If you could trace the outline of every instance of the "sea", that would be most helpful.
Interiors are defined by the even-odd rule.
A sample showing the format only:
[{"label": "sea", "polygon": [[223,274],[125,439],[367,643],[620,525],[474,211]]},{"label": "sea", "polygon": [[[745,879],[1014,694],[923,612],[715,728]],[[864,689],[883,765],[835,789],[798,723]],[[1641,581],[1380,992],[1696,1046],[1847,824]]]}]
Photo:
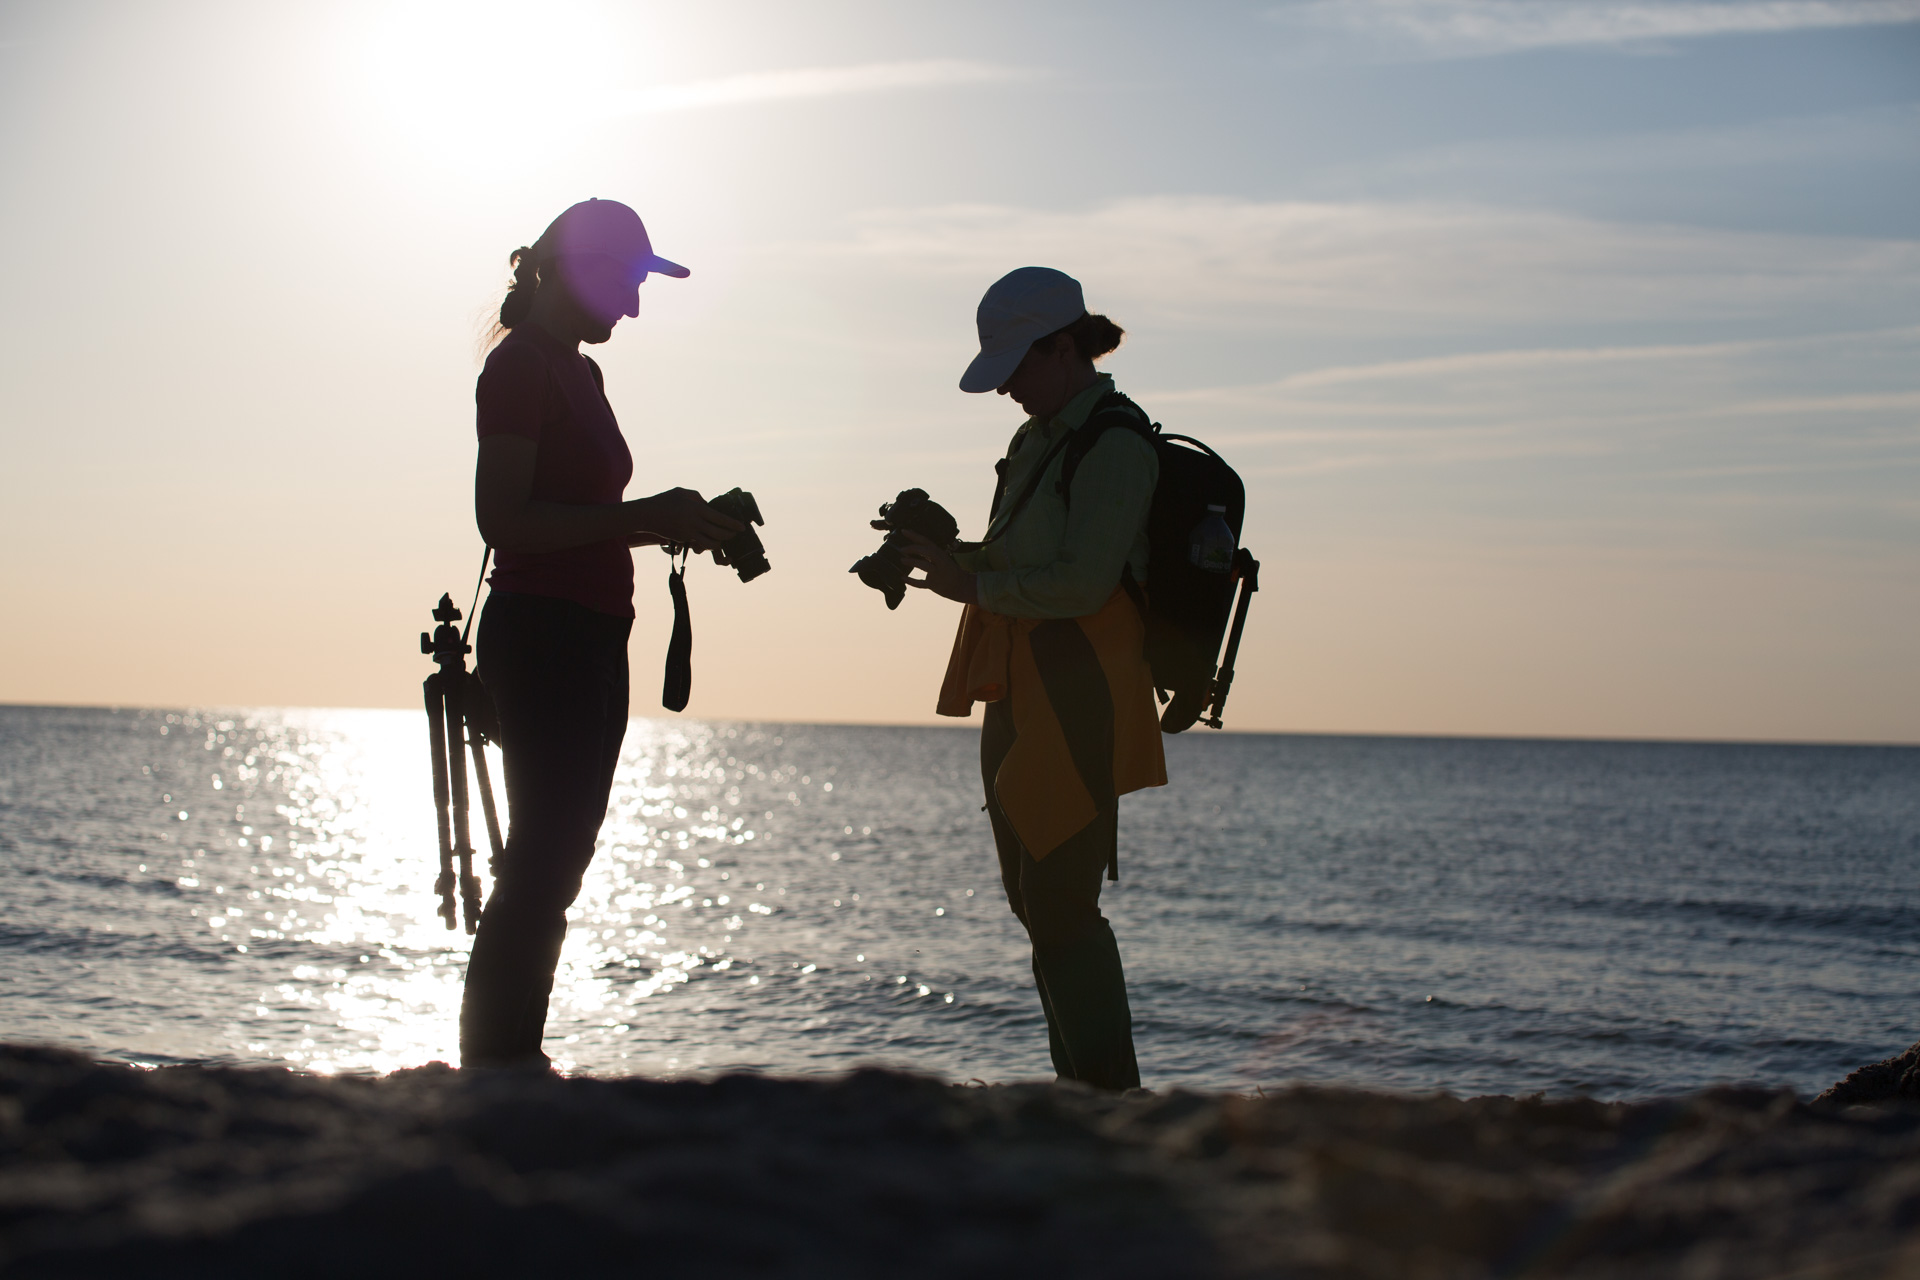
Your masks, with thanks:
[{"label": "sea", "polygon": [[[1120,880],[1104,891],[1126,964],[1145,1084],[1249,1092],[1301,1081],[1420,1091],[1645,1098],[1731,1081],[1787,1085],[1806,1095],[1920,1037],[1920,748],[1226,734],[1197,729],[1167,740],[1170,786],[1122,800]],[[384,710],[0,708],[0,1039],[58,1043],[131,1063],[279,1064],[322,1073],[373,1073],[457,1057],[457,1009],[470,938],[436,916],[437,841],[425,715]],[[1004,902],[980,796],[977,729],[633,720],[597,854],[576,906],[551,1006],[546,1049],[567,1073],[707,1076],[737,1070],[817,1075],[882,1063],[967,1082],[1051,1077],[1023,933]]]}]

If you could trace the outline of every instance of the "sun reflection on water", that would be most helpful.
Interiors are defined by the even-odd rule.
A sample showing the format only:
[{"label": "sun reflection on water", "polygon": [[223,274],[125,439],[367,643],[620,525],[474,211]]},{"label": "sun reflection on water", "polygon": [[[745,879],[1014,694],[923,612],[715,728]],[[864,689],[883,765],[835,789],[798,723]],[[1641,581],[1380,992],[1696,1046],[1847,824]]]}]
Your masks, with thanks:
[{"label": "sun reflection on water", "polygon": [[[266,738],[274,753],[266,782],[279,792],[276,810],[286,829],[286,857],[258,869],[264,876],[255,893],[266,904],[245,938],[261,960],[329,955],[333,964],[298,960],[269,975],[257,1009],[264,1021],[239,1049],[321,1071],[386,1071],[448,1056],[455,1039],[466,937],[448,935],[432,912],[431,885],[437,867],[425,726],[419,716],[374,712],[334,712],[261,717],[244,726]],[[302,1013],[297,1036],[292,1021],[272,1014]]]},{"label": "sun reflection on water", "polygon": [[[224,834],[222,855],[184,861],[225,864],[179,882],[220,899],[245,899],[206,916],[213,938],[265,969],[259,999],[235,1053],[278,1059],[315,1071],[387,1071],[455,1055],[462,976],[471,939],[440,924],[430,889],[437,866],[425,725],[408,713],[330,712],[259,716],[240,722],[180,716],[178,731],[206,731],[210,750],[249,738],[247,764],[230,772],[249,791],[274,795],[278,834],[255,833],[251,825]],[[550,1050],[559,1068],[631,1056],[642,1005],[702,975],[727,975],[739,963],[729,946],[747,918],[774,915],[785,888],[731,883],[730,871],[713,871],[715,854],[756,840],[755,815],[736,811],[745,793],[775,789],[789,805],[815,780],[791,778],[726,751],[740,727],[637,721],[630,725],[594,863],[573,909],[550,1008]],[[240,874],[230,851],[275,855]],[[507,814],[497,756],[493,771],[501,812]]]}]

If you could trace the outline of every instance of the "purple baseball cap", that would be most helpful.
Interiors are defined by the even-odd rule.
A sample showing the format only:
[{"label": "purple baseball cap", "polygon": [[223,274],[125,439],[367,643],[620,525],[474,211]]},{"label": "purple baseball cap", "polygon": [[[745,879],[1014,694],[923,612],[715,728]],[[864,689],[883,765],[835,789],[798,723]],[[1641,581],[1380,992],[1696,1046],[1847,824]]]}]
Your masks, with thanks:
[{"label": "purple baseball cap", "polygon": [[554,220],[531,248],[535,263],[548,261],[563,255],[601,254],[629,265],[638,276],[656,273],[678,278],[689,277],[690,269],[655,255],[643,222],[633,209],[617,201],[594,198],[572,205]]}]

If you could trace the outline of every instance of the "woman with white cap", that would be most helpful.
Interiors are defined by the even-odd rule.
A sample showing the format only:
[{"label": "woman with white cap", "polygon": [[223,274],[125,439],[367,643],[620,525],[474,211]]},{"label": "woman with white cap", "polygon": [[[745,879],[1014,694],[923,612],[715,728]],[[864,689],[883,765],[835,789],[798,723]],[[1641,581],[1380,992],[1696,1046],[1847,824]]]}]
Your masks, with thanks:
[{"label": "woman with white cap", "polygon": [[469,960],[459,1031],[463,1066],[547,1066],[541,1047],[547,1006],[570,907],[594,850],[628,717],[627,639],[633,619],[631,546],[670,542],[708,551],[742,526],[707,506],[697,491],[675,488],[644,499],[622,500],[633,470],[631,454],[604,393],[602,371],[578,347],[606,342],[620,319],[637,315],[640,284],[652,273],[685,278],[689,270],[655,255],[638,214],[614,200],[590,200],[567,208],[534,244],[509,256],[515,275],[499,314],[499,341],[487,359],[476,390],[479,445],[475,495],[478,528],[496,555],[491,593],[478,625],[477,666],[497,704],[510,816],[509,833]]},{"label": "woman with white cap", "polygon": [[960,380],[962,391],[1007,395],[1028,415],[996,469],[1001,474],[985,543],[952,555],[913,534],[904,559],[925,574],[911,583],[967,605],[939,703],[940,713],[967,717],[975,700],[986,704],[981,746],[983,783],[1006,896],[1028,933],[1053,1064],[1058,1075],[1116,1091],[1140,1085],[1123,972],[1115,935],[1099,908],[1103,872],[1117,879],[1117,796],[1166,781],[1151,676],[1143,653],[1148,514],[1159,471],[1146,417],[1093,363],[1120,343],[1123,331],[1105,316],[1087,313],[1080,284],[1060,271],[1029,266],[1010,273],[988,289],[976,313],[981,350]]}]

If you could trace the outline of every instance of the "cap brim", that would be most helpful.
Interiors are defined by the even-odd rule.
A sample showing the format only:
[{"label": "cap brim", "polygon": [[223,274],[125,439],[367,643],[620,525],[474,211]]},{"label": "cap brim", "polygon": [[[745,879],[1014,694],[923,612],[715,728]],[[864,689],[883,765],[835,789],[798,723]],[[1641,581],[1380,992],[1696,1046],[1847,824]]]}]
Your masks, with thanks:
[{"label": "cap brim", "polygon": [[688,268],[655,255],[650,255],[642,265],[649,274],[661,274],[676,278],[686,278],[691,274]]},{"label": "cap brim", "polygon": [[1031,346],[1031,341],[994,352],[981,352],[968,366],[959,382],[959,387],[963,392],[980,393],[994,391],[1012,375]]}]

